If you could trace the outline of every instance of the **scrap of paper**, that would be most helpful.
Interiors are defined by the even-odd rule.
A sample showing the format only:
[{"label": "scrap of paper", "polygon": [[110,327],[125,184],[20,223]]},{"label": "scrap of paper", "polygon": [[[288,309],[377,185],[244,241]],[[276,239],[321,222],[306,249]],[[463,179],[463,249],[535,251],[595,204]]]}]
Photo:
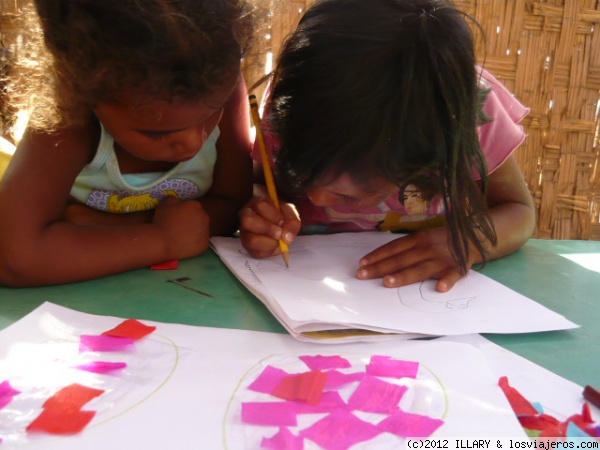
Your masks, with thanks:
[{"label": "scrap of paper", "polygon": [[292,400],[303,401],[313,406],[318,405],[324,389],[327,379],[327,374],[320,371],[312,371],[303,373],[290,375],[284,377],[273,393],[277,397],[288,400]]},{"label": "scrap of paper", "polygon": [[113,362],[96,361],[88,363],[74,366],[74,368],[85,371],[94,373],[103,374],[111,374],[124,368],[127,367],[127,363],[123,362]]},{"label": "scrap of paper", "polygon": [[13,388],[8,380],[4,380],[0,385],[0,409],[2,409],[8,405],[12,401],[13,397],[21,393],[20,391]]},{"label": "scrap of paper", "polygon": [[405,377],[412,378],[416,378],[418,372],[419,364],[420,363],[411,361],[395,360],[388,356],[374,355],[371,359],[371,361],[367,367],[367,373],[371,375],[386,377],[401,378]]},{"label": "scrap of paper", "polygon": [[109,330],[102,333],[102,335],[115,337],[126,338],[137,340],[142,338],[156,330],[156,326],[152,326],[146,325],[139,321],[134,319],[127,319],[114,328]]},{"label": "scrap of paper", "polygon": [[293,426],[297,425],[297,420],[296,407],[292,403],[284,402],[248,402],[242,404],[242,421],[245,423],[260,425]]},{"label": "scrap of paper", "polygon": [[360,381],[366,376],[366,372],[358,372],[346,373],[335,370],[326,371],[328,375],[327,379],[326,388],[333,388],[342,386],[353,382]]},{"label": "scrap of paper", "polygon": [[299,357],[307,366],[310,370],[319,370],[334,369],[347,368],[351,367],[350,362],[346,359],[338,355],[330,355],[326,356],[322,355],[304,355]]},{"label": "scrap of paper", "polygon": [[[303,448],[303,439],[309,439],[327,450],[344,450],[358,443],[369,440],[385,432],[401,437],[428,437],[444,424],[443,420],[401,410],[399,405],[409,387],[389,380],[412,379],[418,376],[419,362],[398,360],[382,355],[373,355],[362,369],[353,368],[351,363],[341,356],[303,355],[298,358],[311,370],[306,372],[288,373],[282,369],[267,365],[249,386],[248,390],[267,394],[284,401],[241,402],[242,422],[251,425],[279,427],[278,432],[271,437],[263,436],[262,447],[272,449]],[[297,431],[297,436],[288,427],[296,427],[299,422],[299,414],[326,414],[316,422]],[[364,420],[356,412],[379,414],[378,423]],[[350,395],[341,397],[339,387],[350,388]]]},{"label": "scrap of paper", "polygon": [[589,404],[584,403],[581,413],[571,415],[567,419],[562,421],[544,412],[540,404],[537,408],[516,389],[510,385],[507,377],[504,376],[499,379],[499,385],[507,398],[521,425],[531,437],[600,437],[599,427],[593,418]]},{"label": "scrap of paper", "polygon": [[384,431],[394,434],[400,437],[416,437],[425,438],[430,436],[445,423],[441,420],[422,415],[407,412],[399,410],[379,423],[378,427]]},{"label": "scrap of paper", "polygon": [[334,450],[345,450],[358,443],[370,440],[382,432],[379,428],[369,422],[360,419],[350,412],[342,410],[336,410],[326,417],[318,421],[308,428],[301,431],[300,435],[313,441],[325,449]]},{"label": "scrap of paper", "polygon": [[80,432],[92,420],[95,415],[95,411],[82,411],[81,408],[91,400],[105,392],[102,390],[91,388],[75,383],[60,390],[51,397],[44,403],[42,412],[27,428],[27,432],[43,432],[60,435],[73,434]]},{"label": "scrap of paper", "polygon": [[166,261],[164,262],[151,265],[151,270],[176,270],[178,267],[179,261],[177,260],[172,260],[170,261]]},{"label": "scrap of paper", "polygon": [[366,376],[360,383],[349,399],[348,404],[353,409],[369,412],[385,414],[389,414],[398,410],[398,405],[403,395],[408,389],[407,387],[390,383],[371,376]]},{"label": "scrap of paper", "polygon": [[296,436],[287,428],[280,428],[279,432],[270,438],[263,438],[261,442],[261,448],[273,450],[304,450],[303,440],[300,436]]},{"label": "scrap of paper", "polygon": [[79,348],[80,352],[116,352],[129,350],[134,344],[135,340],[131,338],[116,337],[105,335],[81,335]]},{"label": "scrap of paper", "polygon": [[267,393],[272,395],[282,381],[284,377],[289,374],[281,369],[273,367],[268,365],[261,373],[257,379],[247,388],[257,392]]}]

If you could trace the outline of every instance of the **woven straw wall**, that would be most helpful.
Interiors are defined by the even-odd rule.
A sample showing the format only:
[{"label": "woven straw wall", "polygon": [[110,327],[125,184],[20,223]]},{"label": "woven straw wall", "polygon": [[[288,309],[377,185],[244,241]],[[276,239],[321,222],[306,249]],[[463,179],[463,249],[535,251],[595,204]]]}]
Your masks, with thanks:
[{"label": "woven straw wall", "polygon": [[[600,239],[600,158],[598,142],[598,104],[600,97],[600,2],[596,0],[455,0],[456,6],[473,16],[483,27],[485,38],[477,31],[477,53],[481,63],[513,92],[532,112],[523,122],[529,137],[516,154],[536,203],[538,217],[535,237],[549,239]],[[264,43],[276,54],[281,42],[297,22],[302,12],[314,0],[286,0],[274,4],[269,40]],[[251,78],[256,75],[261,69],[252,68]]]}]

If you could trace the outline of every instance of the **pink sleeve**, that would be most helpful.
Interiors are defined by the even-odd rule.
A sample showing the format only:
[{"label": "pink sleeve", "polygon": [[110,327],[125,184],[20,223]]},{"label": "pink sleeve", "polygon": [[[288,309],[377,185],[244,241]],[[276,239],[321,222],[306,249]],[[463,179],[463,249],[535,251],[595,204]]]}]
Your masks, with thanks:
[{"label": "pink sleeve", "polygon": [[529,113],[530,109],[524,106],[497,80],[485,69],[481,69],[482,84],[491,89],[484,105],[483,111],[490,121],[484,125],[478,128],[478,132],[481,146],[488,168],[488,173],[492,172],[500,166],[524,140],[526,136],[523,126],[518,123]]}]

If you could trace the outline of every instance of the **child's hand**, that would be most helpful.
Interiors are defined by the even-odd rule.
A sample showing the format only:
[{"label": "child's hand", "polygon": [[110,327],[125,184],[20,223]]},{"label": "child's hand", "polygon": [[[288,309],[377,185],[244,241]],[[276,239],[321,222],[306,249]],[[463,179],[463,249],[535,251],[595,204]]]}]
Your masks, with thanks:
[{"label": "child's hand", "polygon": [[167,259],[182,259],[199,255],[208,249],[210,233],[209,229],[210,219],[199,202],[195,200],[182,201],[170,196],[160,202],[154,212],[153,224],[163,228],[169,256]]},{"label": "child's hand", "polygon": [[[432,278],[437,279],[436,288],[439,292],[445,292],[451,289],[462,276],[458,266],[452,257],[447,241],[448,237],[446,227],[438,227],[416,232],[392,241],[368,254],[360,260],[357,275],[358,279],[366,279],[383,278],[383,284],[387,287],[400,287]],[[469,269],[474,262],[474,255],[470,255],[471,260],[468,266]]]},{"label": "child's hand", "polygon": [[271,200],[267,197],[255,197],[247,203],[240,213],[240,236],[243,247],[255,258],[265,258],[279,253],[278,241],[283,237],[284,241],[290,244],[299,232],[301,227],[301,222],[293,205],[286,203],[281,203],[281,211],[277,209]]}]

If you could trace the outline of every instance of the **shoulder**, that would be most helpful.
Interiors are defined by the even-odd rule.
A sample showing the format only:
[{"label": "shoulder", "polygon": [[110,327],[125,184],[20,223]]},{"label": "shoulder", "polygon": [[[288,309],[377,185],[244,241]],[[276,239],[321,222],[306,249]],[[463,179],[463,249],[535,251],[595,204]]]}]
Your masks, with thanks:
[{"label": "shoulder", "polygon": [[42,160],[49,159],[53,159],[64,162],[72,161],[75,165],[84,165],[90,162],[93,158],[96,152],[100,139],[100,126],[97,121],[88,123],[84,126],[64,128],[56,131],[50,132],[32,129],[27,131],[18,148],[18,153],[26,153],[34,155]]},{"label": "shoulder", "polygon": [[481,76],[481,85],[489,90],[483,109],[484,113],[490,121],[478,128],[480,144],[488,166],[488,172],[492,172],[501,165],[524,140],[526,136],[525,128],[519,123],[529,113],[530,109],[522,104],[509,90],[492,75],[484,69],[479,68]]}]

